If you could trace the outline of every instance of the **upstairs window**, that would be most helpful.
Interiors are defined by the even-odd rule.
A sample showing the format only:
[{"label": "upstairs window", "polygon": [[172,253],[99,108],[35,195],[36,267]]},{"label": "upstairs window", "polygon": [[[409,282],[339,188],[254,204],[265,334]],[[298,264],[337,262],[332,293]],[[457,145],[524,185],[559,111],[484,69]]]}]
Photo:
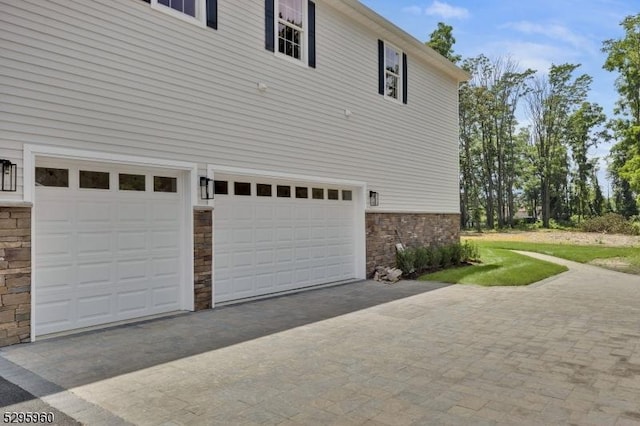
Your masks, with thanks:
[{"label": "upstairs window", "polygon": [[407,56],[401,51],[388,43],[378,40],[379,65],[379,93],[387,98],[407,103]]},{"label": "upstairs window", "polygon": [[201,26],[206,26],[217,29],[217,0],[150,0],[150,3],[153,8],[188,22]]},{"label": "upstairs window", "polygon": [[400,53],[395,49],[386,44],[385,47],[385,96],[398,100],[399,98],[399,89],[402,83],[400,74],[401,66]]},{"label": "upstairs window", "polygon": [[157,0],[157,3],[165,6],[177,11],[185,14],[194,18],[196,18],[196,4],[199,2],[196,0]]},{"label": "upstairs window", "polygon": [[278,52],[298,60],[302,60],[305,46],[305,8],[304,6],[305,0],[277,0],[278,6]]},{"label": "upstairs window", "polygon": [[315,2],[308,0],[265,0],[265,45],[266,49],[297,61],[315,69],[316,64],[315,33]]}]

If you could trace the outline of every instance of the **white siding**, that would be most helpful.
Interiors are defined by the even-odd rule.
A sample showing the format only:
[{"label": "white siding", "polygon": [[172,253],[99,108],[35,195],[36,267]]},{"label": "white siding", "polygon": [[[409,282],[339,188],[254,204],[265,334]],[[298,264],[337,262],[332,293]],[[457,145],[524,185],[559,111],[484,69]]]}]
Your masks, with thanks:
[{"label": "white siding", "polygon": [[[201,28],[152,9],[141,0],[0,0],[0,85],[2,100],[0,114],[0,156],[22,164],[22,143],[43,144],[186,161],[290,173],[368,182],[369,188],[380,192],[382,210],[458,213],[457,83],[453,78],[409,56],[409,105],[386,100],[378,94],[377,34],[317,0],[317,70],[300,66],[264,50],[264,2],[219,0],[219,29]],[[257,90],[258,81],[269,86],[265,94]],[[344,109],[354,112],[346,119]]]}]

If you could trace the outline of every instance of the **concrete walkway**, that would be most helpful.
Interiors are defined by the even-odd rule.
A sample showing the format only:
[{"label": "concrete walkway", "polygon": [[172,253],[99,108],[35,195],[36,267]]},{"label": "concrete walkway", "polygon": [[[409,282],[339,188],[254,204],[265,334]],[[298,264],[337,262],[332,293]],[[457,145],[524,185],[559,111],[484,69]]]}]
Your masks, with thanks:
[{"label": "concrete walkway", "polygon": [[365,282],[134,325],[0,349],[0,375],[77,420],[89,424],[286,424],[297,425],[352,424],[391,425],[420,424],[553,424],[640,425],[640,277],[554,259],[571,270],[537,285],[522,288],[451,286],[406,281],[393,286]]}]

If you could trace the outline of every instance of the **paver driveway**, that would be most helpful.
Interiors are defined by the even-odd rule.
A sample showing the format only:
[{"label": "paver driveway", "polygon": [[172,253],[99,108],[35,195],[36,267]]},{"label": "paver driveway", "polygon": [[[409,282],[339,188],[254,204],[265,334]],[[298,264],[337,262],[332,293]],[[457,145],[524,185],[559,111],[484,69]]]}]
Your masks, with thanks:
[{"label": "paver driveway", "polygon": [[392,287],[366,282],[131,326],[6,348],[0,351],[0,374],[75,419],[90,424],[312,424],[640,424],[640,277],[557,260],[571,267],[569,272],[526,288],[485,288],[470,286],[441,286],[407,281]]}]

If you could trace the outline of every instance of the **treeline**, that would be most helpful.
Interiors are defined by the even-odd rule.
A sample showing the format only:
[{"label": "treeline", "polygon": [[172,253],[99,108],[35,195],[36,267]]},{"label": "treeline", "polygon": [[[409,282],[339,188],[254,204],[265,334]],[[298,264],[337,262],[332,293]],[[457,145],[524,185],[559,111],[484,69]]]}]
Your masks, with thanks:
[{"label": "treeline", "polygon": [[[559,222],[577,222],[612,211],[630,217],[638,214],[636,194],[640,193],[640,15],[626,18],[623,25],[627,34],[622,39],[605,41],[602,49],[609,55],[604,69],[620,73],[615,87],[620,95],[614,118],[608,120],[601,106],[588,100],[593,77],[579,72],[580,65],[570,63],[555,65],[541,73],[531,69],[522,70],[510,57],[490,59],[483,55],[462,60],[452,49],[455,42],[450,26],[440,23],[427,44],[469,72],[472,78],[460,87],[459,119],[460,125],[460,194],[462,227],[511,228],[518,217],[541,219],[543,227],[549,227],[552,219]],[[589,157],[589,150],[613,139],[617,142],[612,150],[609,172],[613,187],[612,197],[604,197],[597,177],[598,159]]]}]

